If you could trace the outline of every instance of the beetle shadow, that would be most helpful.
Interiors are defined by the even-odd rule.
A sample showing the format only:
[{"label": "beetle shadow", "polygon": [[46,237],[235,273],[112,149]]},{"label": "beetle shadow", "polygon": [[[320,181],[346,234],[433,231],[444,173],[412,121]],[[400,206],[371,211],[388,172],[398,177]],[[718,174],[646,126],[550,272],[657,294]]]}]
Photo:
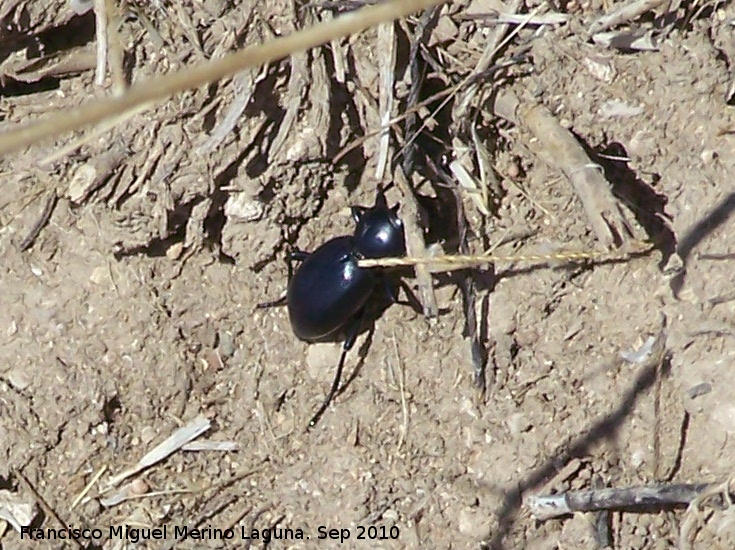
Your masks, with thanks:
[{"label": "beetle shadow", "polygon": [[[399,286],[405,289],[407,296],[413,296],[402,281],[389,277],[379,283],[369,298],[364,307],[343,330],[313,342],[344,342],[341,358],[336,368],[333,385],[321,407],[309,423],[311,429],[326,411],[328,407],[336,398],[344,393],[361,373],[376,330],[376,322],[383,314],[387,308],[394,304],[408,305],[418,312],[422,308],[415,296],[402,303],[396,298]],[[363,332],[367,332],[367,336],[360,345],[357,351],[357,362],[346,379],[343,375],[344,367],[352,349],[345,349],[346,342],[355,340]]]},{"label": "beetle shadow", "polygon": [[527,495],[545,485],[559,473],[560,469],[576,458],[590,456],[591,449],[598,449],[607,444],[614,443],[638,404],[654,389],[657,383],[671,375],[671,357],[668,353],[659,358],[650,358],[640,366],[632,382],[621,396],[616,407],[612,410],[591,420],[582,431],[561,441],[555,450],[551,450],[542,462],[528,471],[510,487],[494,486],[483,482],[483,490],[494,493],[502,500],[495,513],[499,526],[482,544],[483,548],[502,550],[506,548],[506,539],[512,532],[522,514],[523,499]]},{"label": "beetle shadow", "polygon": [[586,148],[595,162],[601,166],[608,181],[612,182],[613,191],[617,199],[626,205],[644,231],[651,242],[663,255],[658,268],[663,269],[676,249],[677,240],[671,225],[671,216],[667,213],[666,208],[669,198],[657,187],[662,177],[656,173],[648,173],[649,183],[642,175],[629,166],[629,155],[624,146],[617,142],[611,142],[599,150]]},{"label": "beetle shadow", "polygon": [[[357,351],[358,359],[350,374],[340,386],[333,398],[335,398],[345,392],[351,384],[360,374],[364,365],[367,354],[372,344],[377,322],[386,310],[393,305],[397,305],[410,307],[418,316],[423,316],[423,307],[415,294],[402,277],[395,274],[389,277],[388,282],[392,287],[392,293],[380,300],[372,299],[368,304],[364,319],[358,331],[358,335],[367,332],[367,335]],[[401,288],[406,296],[406,301],[398,299],[398,293]],[[443,315],[449,312],[449,308],[441,308],[438,315]],[[378,288],[375,293],[380,294],[382,289]]]},{"label": "beetle shadow", "polygon": [[[464,317],[463,336],[469,340],[474,385],[482,394],[486,391],[488,367],[491,346],[489,326],[489,295],[494,289],[498,279],[491,263],[485,268],[462,269],[433,274],[435,288],[451,285],[461,293],[462,307]],[[489,245],[484,234],[475,235],[467,220],[461,194],[448,171],[448,167],[434,161],[427,155],[426,160],[434,175],[431,180],[435,198],[419,197],[419,203],[426,212],[427,225],[429,229],[425,230],[425,238],[428,244],[441,242],[449,254],[460,254],[468,252],[468,240],[473,239],[481,239],[483,248],[487,249]]]}]

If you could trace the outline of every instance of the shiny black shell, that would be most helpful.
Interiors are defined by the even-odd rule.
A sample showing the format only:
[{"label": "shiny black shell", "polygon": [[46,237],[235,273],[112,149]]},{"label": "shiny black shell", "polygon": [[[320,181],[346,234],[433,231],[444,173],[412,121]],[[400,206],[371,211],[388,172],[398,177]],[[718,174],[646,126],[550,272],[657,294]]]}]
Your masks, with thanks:
[{"label": "shiny black shell", "polygon": [[379,190],[373,208],[353,207],[352,212],[356,227],[354,235],[334,238],[328,241],[311,254],[307,255],[290,281],[287,294],[287,303],[291,325],[296,336],[305,341],[311,342],[338,336],[343,329],[356,329],[354,324],[379,283],[383,278],[383,270],[360,268],[357,261],[361,258],[378,258],[405,255],[404,226],[397,215],[397,207],[388,208],[384,194]]},{"label": "shiny black shell", "polygon": [[354,236],[354,243],[355,249],[359,255],[365,258],[382,258],[403,256],[405,252],[405,242],[403,224],[396,212],[397,208],[388,208],[383,194],[379,194],[374,207],[369,209],[358,207],[353,207],[352,212],[356,225]]},{"label": "shiny black shell", "polygon": [[308,342],[315,341],[334,335],[359,313],[371,295],[376,285],[376,276],[371,270],[358,267],[353,237],[346,236],[335,238],[325,243],[305,259],[289,283],[287,297],[287,302],[291,326],[297,337]]}]

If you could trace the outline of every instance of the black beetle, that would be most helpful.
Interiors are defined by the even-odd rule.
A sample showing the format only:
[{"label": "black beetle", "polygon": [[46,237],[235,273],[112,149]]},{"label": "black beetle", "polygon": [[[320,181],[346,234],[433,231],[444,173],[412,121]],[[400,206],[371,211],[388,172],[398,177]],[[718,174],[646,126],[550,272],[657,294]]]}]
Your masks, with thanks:
[{"label": "black beetle", "polygon": [[297,337],[306,342],[316,342],[340,336],[344,337],[343,349],[332,386],[320,408],[312,418],[308,426],[313,427],[325,411],[338,390],[346,355],[353,345],[365,317],[366,307],[376,291],[384,284],[390,298],[395,299],[384,271],[378,268],[369,269],[359,267],[358,260],[362,258],[380,258],[406,255],[403,224],[397,214],[398,206],[389,209],[383,190],[379,190],[373,208],[351,207],[356,226],[354,234],[331,239],[311,253],[296,250],[290,254],[290,259],[303,262],[290,279],[286,298],[291,326]]}]

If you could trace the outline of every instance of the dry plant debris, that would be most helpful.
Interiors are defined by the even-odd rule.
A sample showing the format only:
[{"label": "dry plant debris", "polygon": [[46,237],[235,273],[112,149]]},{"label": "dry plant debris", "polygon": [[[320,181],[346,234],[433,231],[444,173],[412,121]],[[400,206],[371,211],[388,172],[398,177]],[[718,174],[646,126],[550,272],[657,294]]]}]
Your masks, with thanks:
[{"label": "dry plant debris", "polygon": [[210,421],[206,418],[201,416],[194,419],[184,426],[178,429],[165,440],[143,456],[133,467],[128,469],[123,472],[112,477],[107,483],[108,488],[114,487],[124,480],[163,460],[208,430],[211,426]]},{"label": "dry plant debris", "polygon": [[[733,2],[587,1],[547,3],[536,0],[182,2],[9,0],[0,3],[0,275],[0,540],[10,548],[37,548],[15,531],[44,514],[41,528],[124,523],[148,529],[179,525],[264,532],[277,528],[301,528],[316,541],[319,526],[369,526],[401,533],[385,547],[581,547],[587,542],[618,548],[733,546],[731,486],[724,484],[664,513],[601,510],[591,535],[587,513],[538,523],[521,506],[532,495],[548,493],[553,505],[615,496],[615,487],[691,489],[732,475],[735,387],[731,365],[735,351],[732,326],[733,98]],[[293,337],[284,310],[257,311],[254,305],[282,294],[289,274],[283,258],[293,247],[312,251],[332,236],[348,234],[349,206],[369,203],[381,185],[406,222],[410,256],[375,263],[407,266],[405,307],[390,307],[361,335],[345,367],[346,385],[313,434],[299,430],[331,379],[336,345],[305,346]],[[202,541],[170,536],[159,548],[199,548]],[[102,494],[97,487],[108,471],[117,485]],[[665,350],[658,337],[662,316],[667,320]],[[181,418],[198,420],[184,432],[177,431]],[[208,441],[191,440],[208,428],[214,432]],[[157,447],[160,433],[177,436]]]},{"label": "dry plant debris", "polygon": [[539,495],[527,497],[526,504],[530,512],[536,519],[543,521],[578,512],[588,512],[606,510],[619,510],[652,512],[684,506],[688,506],[706,491],[710,489],[712,485],[702,484],[697,485],[685,484],[675,484],[661,486],[647,487],[613,488],[594,490],[569,492],[556,495]]},{"label": "dry plant debris", "polygon": [[533,135],[539,146],[539,155],[557,169],[564,173],[572,185],[584,208],[592,228],[603,247],[620,247],[631,234],[630,225],[612,192],[611,184],[605,179],[602,167],[592,161],[572,133],[561,127],[555,117],[543,106],[530,102],[526,104],[512,94],[503,94],[498,96],[495,106],[496,113],[506,119],[526,126]]},{"label": "dry plant debris", "polygon": [[255,67],[316,46],[340,37],[363,30],[384,21],[388,21],[431,6],[443,3],[448,0],[392,0],[382,4],[363,8],[359,14],[338,18],[290,35],[269,41],[266,45],[251,47],[218,60],[203,64],[135,86],[120,96],[97,101],[75,110],[50,117],[46,120],[5,131],[0,137],[0,155],[33,144],[45,138],[81,128],[162,100],[176,93],[210,83],[250,67]]}]

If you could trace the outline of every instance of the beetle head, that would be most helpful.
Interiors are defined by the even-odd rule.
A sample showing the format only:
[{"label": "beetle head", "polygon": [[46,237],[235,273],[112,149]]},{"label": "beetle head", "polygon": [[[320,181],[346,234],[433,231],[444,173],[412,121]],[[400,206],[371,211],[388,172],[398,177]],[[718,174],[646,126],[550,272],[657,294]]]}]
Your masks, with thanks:
[{"label": "beetle head", "polygon": [[380,258],[406,255],[403,223],[397,215],[398,205],[389,208],[383,191],[379,190],[377,195],[375,205],[371,208],[352,206],[352,213],[357,225],[354,236],[354,244],[357,251],[365,258]]}]

